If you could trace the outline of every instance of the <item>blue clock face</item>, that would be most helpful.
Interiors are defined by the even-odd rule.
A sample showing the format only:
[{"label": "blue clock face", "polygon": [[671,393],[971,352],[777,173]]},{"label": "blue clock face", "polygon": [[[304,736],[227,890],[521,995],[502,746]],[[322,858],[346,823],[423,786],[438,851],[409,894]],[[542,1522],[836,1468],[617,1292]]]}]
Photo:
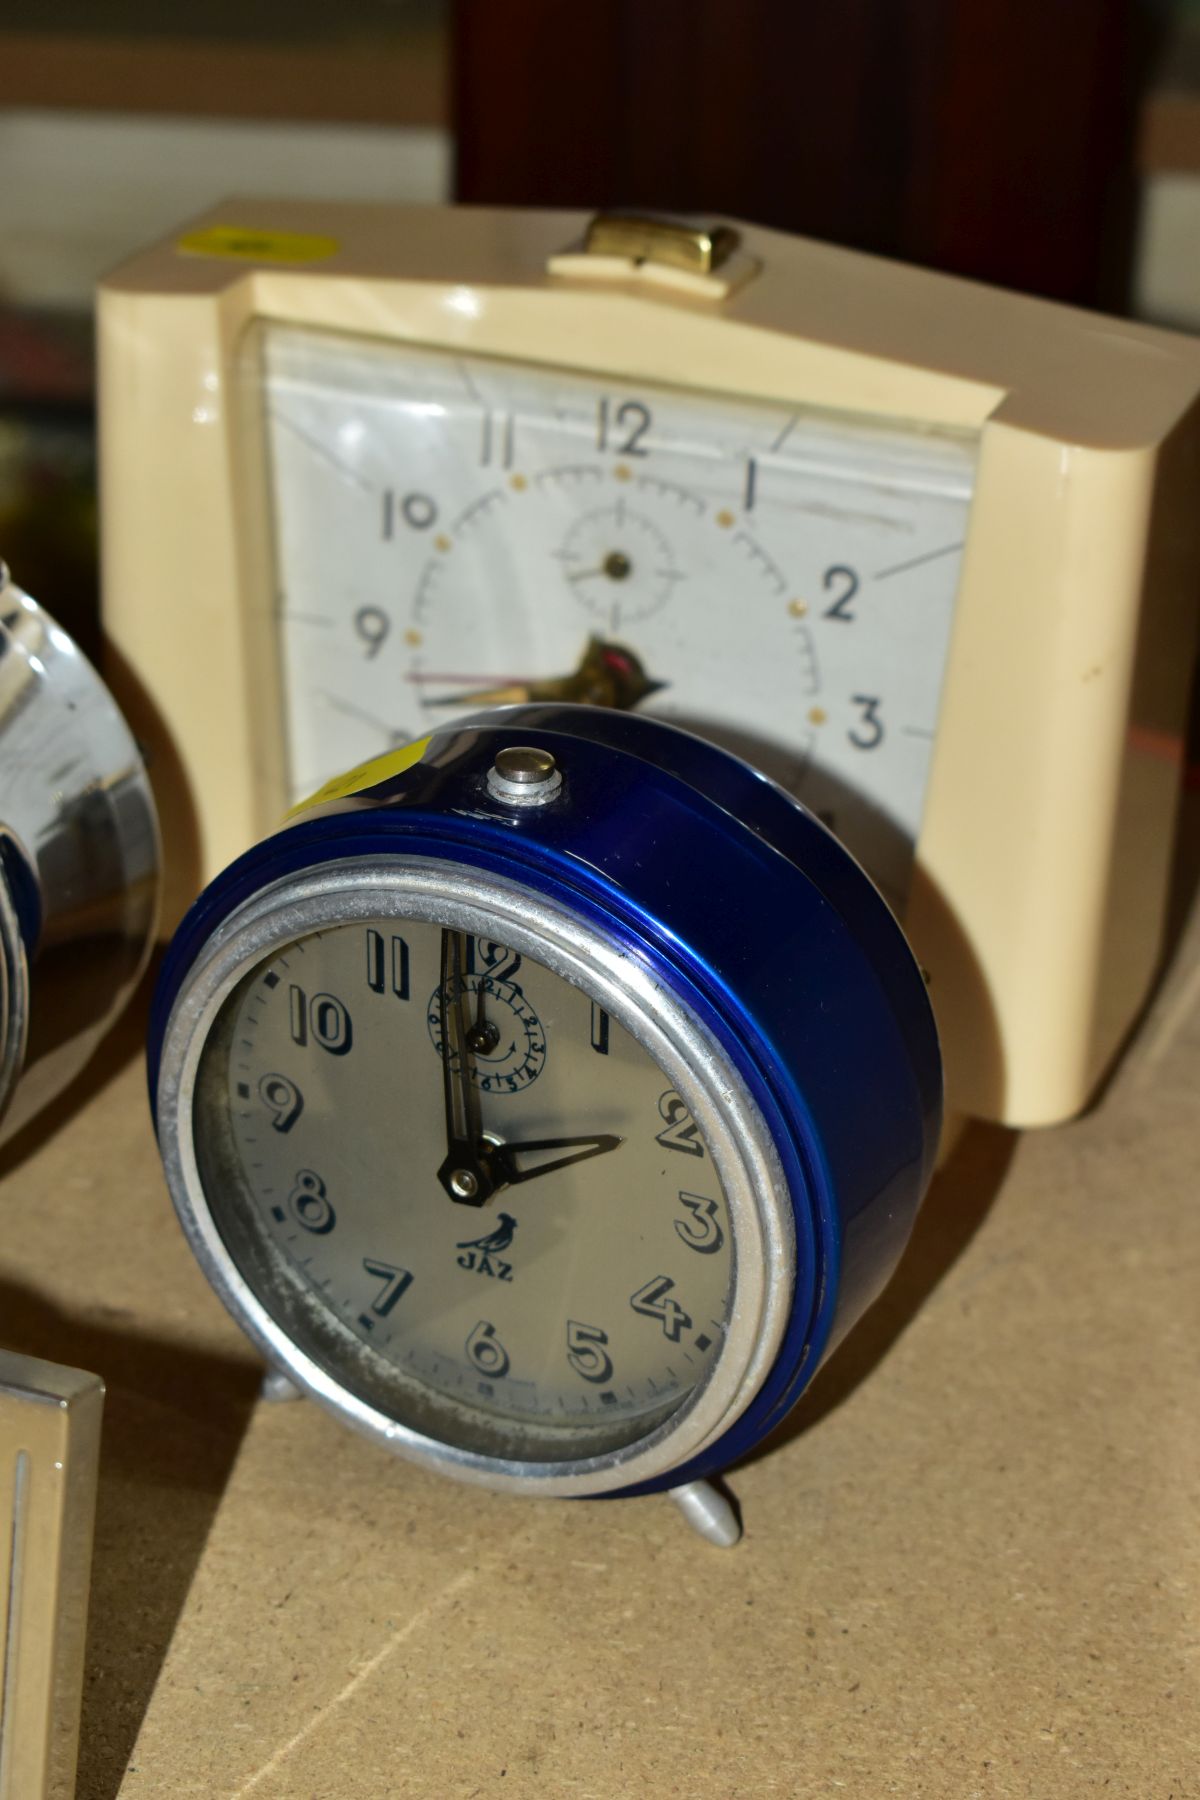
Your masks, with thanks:
[{"label": "blue clock face", "polygon": [[612,1451],[648,1434],[683,1405],[721,1355],[734,1293],[733,1243],[726,1197],[701,1129],[651,1054],[589,995],[527,954],[423,920],[389,918],[352,922],[296,939],[258,963],[228,999],[206,1049],[198,1086],[195,1144],[221,1227],[271,1310],[399,1420],[472,1452],[544,1461],[576,1460]]}]

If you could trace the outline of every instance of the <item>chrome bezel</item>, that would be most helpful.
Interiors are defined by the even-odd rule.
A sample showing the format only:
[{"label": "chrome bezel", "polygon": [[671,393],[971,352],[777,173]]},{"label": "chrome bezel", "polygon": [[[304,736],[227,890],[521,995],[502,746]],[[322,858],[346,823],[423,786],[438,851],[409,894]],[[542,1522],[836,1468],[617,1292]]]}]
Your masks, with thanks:
[{"label": "chrome bezel", "polygon": [[[456,1477],[504,1491],[563,1496],[593,1495],[661,1477],[696,1456],[730,1428],[760,1389],[778,1353],[791,1313],[797,1260],[791,1198],[770,1132],[746,1085],[712,1035],[676,993],[602,930],[528,888],[457,863],[398,856],[330,863],[275,882],[243,905],[215,931],[179,993],[165,1033],[158,1088],[158,1138],[172,1196],[191,1246],[221,1299],[273,1367],[354,1427],[397,1453]],[[490,937],[537,960],[599,1001],[649,1052],[690,1107],[704,1135],[727,1198],[734,1251],[734,1299],[722,1351],[676,1412],[646,1436],[607,1454],[580,1461],[526,1462],[480,1455],[423,1435],[383,1414],[342,1385],[284,1332],[245,1280],[216,1226],[199,1174],[193,1140],[193,1108],[200,1054],[227,995],[254,966],[300,936],[341,923],[414,918]]]}]

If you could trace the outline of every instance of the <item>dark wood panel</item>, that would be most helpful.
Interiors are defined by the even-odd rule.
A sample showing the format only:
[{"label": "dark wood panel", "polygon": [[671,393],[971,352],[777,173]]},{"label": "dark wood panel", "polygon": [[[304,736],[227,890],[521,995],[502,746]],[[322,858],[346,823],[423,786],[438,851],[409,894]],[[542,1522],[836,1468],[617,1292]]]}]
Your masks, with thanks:
[{"label": "dark wood panel", "polygon": [[758,0],[570,0],[458,1],[454,47],[459,198],[493,204],[631,205],[740,215],[787,229],[1085,303],[1111,298],[1127,241],[1133,115],[1146,26],[1135,0],[841,0],[837,6]]},{"label": "dark wood panel", "polygon": [[931,154],[937,161],[913,187],[910,226],[920,259],[986,280],[1087,303],[1121,303],[1132,210],[1135,116],[1145,37],[1136,9],[1123,0],[1055,0],[1053,5],[997,0],[944,5]]}]

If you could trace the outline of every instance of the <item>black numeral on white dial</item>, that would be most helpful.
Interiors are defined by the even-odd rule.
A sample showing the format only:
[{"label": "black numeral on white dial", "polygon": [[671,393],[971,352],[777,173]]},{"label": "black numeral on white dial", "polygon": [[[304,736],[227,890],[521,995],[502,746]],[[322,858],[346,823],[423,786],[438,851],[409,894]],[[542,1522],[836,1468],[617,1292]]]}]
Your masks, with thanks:
[{"label": "black numeral on white dial", "polygon": [[385,540],[393,539],[398,520],[408,527],[420,531],[430,529],[438,518],[438,508],[431,496],[420,492],[410,492],[398,498],[393,490],[385,490],[382,499],[382,535]]},{"label": "black numeral on white dial", "polygon": [[465,970],[466,975],[484,974],[497,981],[507,981],[514,986],[513,977],[520,969],[522,960],[519,954],[510,951],[504,946],[491,940],[466,937]]},{"label": "black numeral on white dial", "polygon": [[309,999],[303,988],[293,983],[288,990],[292,1040],[300,1047],[305,1047],[310,1039],[332,1055],[346,1055],[352,1047],[353,1033],[351,1017],[344,1003],[332,994],[321,992]]},{"label": "black numeral on white dial", "polygon": [[336,1224],[336,1213],[328,1198],[324,1181],[316,1172],[309,1169],[302,1169],[297,1172],[294,1185],[288,1197],[288,1206],[297,1222],[306,1230],[316,1235],[322,1236],[332,1232]]},{"label": "black numeral on white dial", "polygon": [[466,1341],[467,1355],[480,1374],[492,1379],[500,1379],[508,1373],[510,1366],[510,1357],[496,1334],[496,1327],[490,1322],[481,1320],[473,1329]]},{"label": "black numeral on white dial", "polygon": [[656,1276],[632,1295],[629,1304],[635,1312],[655,1320],[660,1324],[666,1337],[673,1342],[678,1342],[684,1330],[691,1329],[692,1318],[672,1296],[675,1283],[670,1277]]},{"label": "black numeral on white dial", "polygon": [[404,937],[394,933],[387,937],[379,929],[369,928],[366,933],[367,986],[381,995],[388,990],[390,978],[390,991],[397,999],[406,1000],[410,999],[410,961],[408,944]]},{"label": "black numeral on white dial", "polygon": [[303,1109],[304,1102],[299,1088],[284,1075],[269,1072],[261,1077],[258,1084],[259,1097],[272,1115],[271,1122],[272,1128],[279,1133],[286,1133],[291,1130]]},{"label": "black numeral on white dial", "polygon": [[652,415],[649,408],[640,401],[626,400],[615,409],[611,422],[614,429],[610,430],[610,401],[603,397],[598,403],[597,426],[597,445],[600,450],[614,450],[618,455],[633,456],[645,456],[650,452],[640,441],[652,425]]},{"label": "black numeral on white dial", "polygon": [[609,1055],[610,1031],[610,1016],[596,1001],[591,1002],[590,1044],[593,1051],[602,1055]]},{"label": "black numeral on white dial", "polygon": [[835,592],[836,596],[833,603],[824,610],[823,617],[844,622],[853,622],[857,616],[851,609],[851,604],[858,593],[860,585],[859,578],[853,569],[843,565],[835,565],[824,570],[823,585],[827,591]]},{"label": "black numeral on white dial", "polygon": [[884,738],[885,729],[878,713],[883,701],[878,697],[854,695],[851,702],[862,710],[859,726],[847,733],[850,742],[861,750],[868,751],[877,748]]},{"label": "black numeral on white dial", "polygon": [[362,606],[354,614],[354,630],[364,644],[366,660],[373,660],[379,653],[390,632],[391,622],[387,614],[378,606]]},{"label": "black numeral on white dial", "polygon": [[482,466],[488,467],[495,463],[505,470],[511,469],[514,460],[516,419],[512,411],[497,415],[489,411],[483,415],[481,427],[480,461]]},{"label": "black numeral on white dial", "polygon": [[611,1380],[614,1365],[605,1347],[608,1342],[607,1333],[601,1328],[576,1321],[568,1321],[566,1333],[567,1341],[567,1359],[572,1369],[586,1381],[598,1384]]},{"label": "black numeral on white dial", "polygon": [[724,1241],[724,1233],[717,1218],[718,1204],[717,1200],[681,1191],[677,1197],[691,1217],[675,1220],[674,1230],[685,1245],[702,1254],[712,1254],[720,1249]]},{"label": "black numeral on white dial", "polygon": [[704,1150],[699,1130],[686,1104],[674,1090],[668,1090],[659,1096],[658,1109],[661,1117],[666,1121],[665,1128],[656,1135],[656,1141],[665,1148],[703,1158]]},{"label": "black numeral on white dial", "polygon": [[376,1297],[371,1303],[371,1312],[379,1317],[387,1317],[410,1285],[413,1279],[411,1272],[382,1261],[364,1257],[362,1267],[367,1274],[382,1284]]}]

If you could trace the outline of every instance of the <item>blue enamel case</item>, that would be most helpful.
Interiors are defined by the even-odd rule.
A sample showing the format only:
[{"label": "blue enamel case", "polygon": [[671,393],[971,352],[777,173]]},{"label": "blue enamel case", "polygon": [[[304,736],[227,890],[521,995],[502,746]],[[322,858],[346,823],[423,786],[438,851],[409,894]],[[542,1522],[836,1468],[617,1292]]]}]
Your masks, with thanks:
[{"label": "blue enamel case", "polygon": [[[935,1027],[921,972],[890,909],[852,857],[814,816],[746,763],[688,734],[638,715],[579,706],[543,705],[498,709],[436,734],[400,773],[362,773],[363,786],[312,806],[227,868],[192,907],[170,947],[155,998],[149,1046],[150,1090],[156,1100],[164,1035],[181,990],[211,937],[266,887],[326,865],[393,856],[450,862],[519,885],[585,920],[701,1022],[746,1086],[770,1132],[794,1222],[797,1259],[787,1328],[772,1367],[734,1425],[693,1459],[623,1493],[675,1487],[730,1465],[769,1433],[792,1407],[824,1359],[884,1286],[904,1247],[932,1170],[941,1122],[941,1069]],[[520,744],[549,750],[563,775],[562,789],[548,805],[513,809],[494,799],[486,780],[498,751]]]}]

